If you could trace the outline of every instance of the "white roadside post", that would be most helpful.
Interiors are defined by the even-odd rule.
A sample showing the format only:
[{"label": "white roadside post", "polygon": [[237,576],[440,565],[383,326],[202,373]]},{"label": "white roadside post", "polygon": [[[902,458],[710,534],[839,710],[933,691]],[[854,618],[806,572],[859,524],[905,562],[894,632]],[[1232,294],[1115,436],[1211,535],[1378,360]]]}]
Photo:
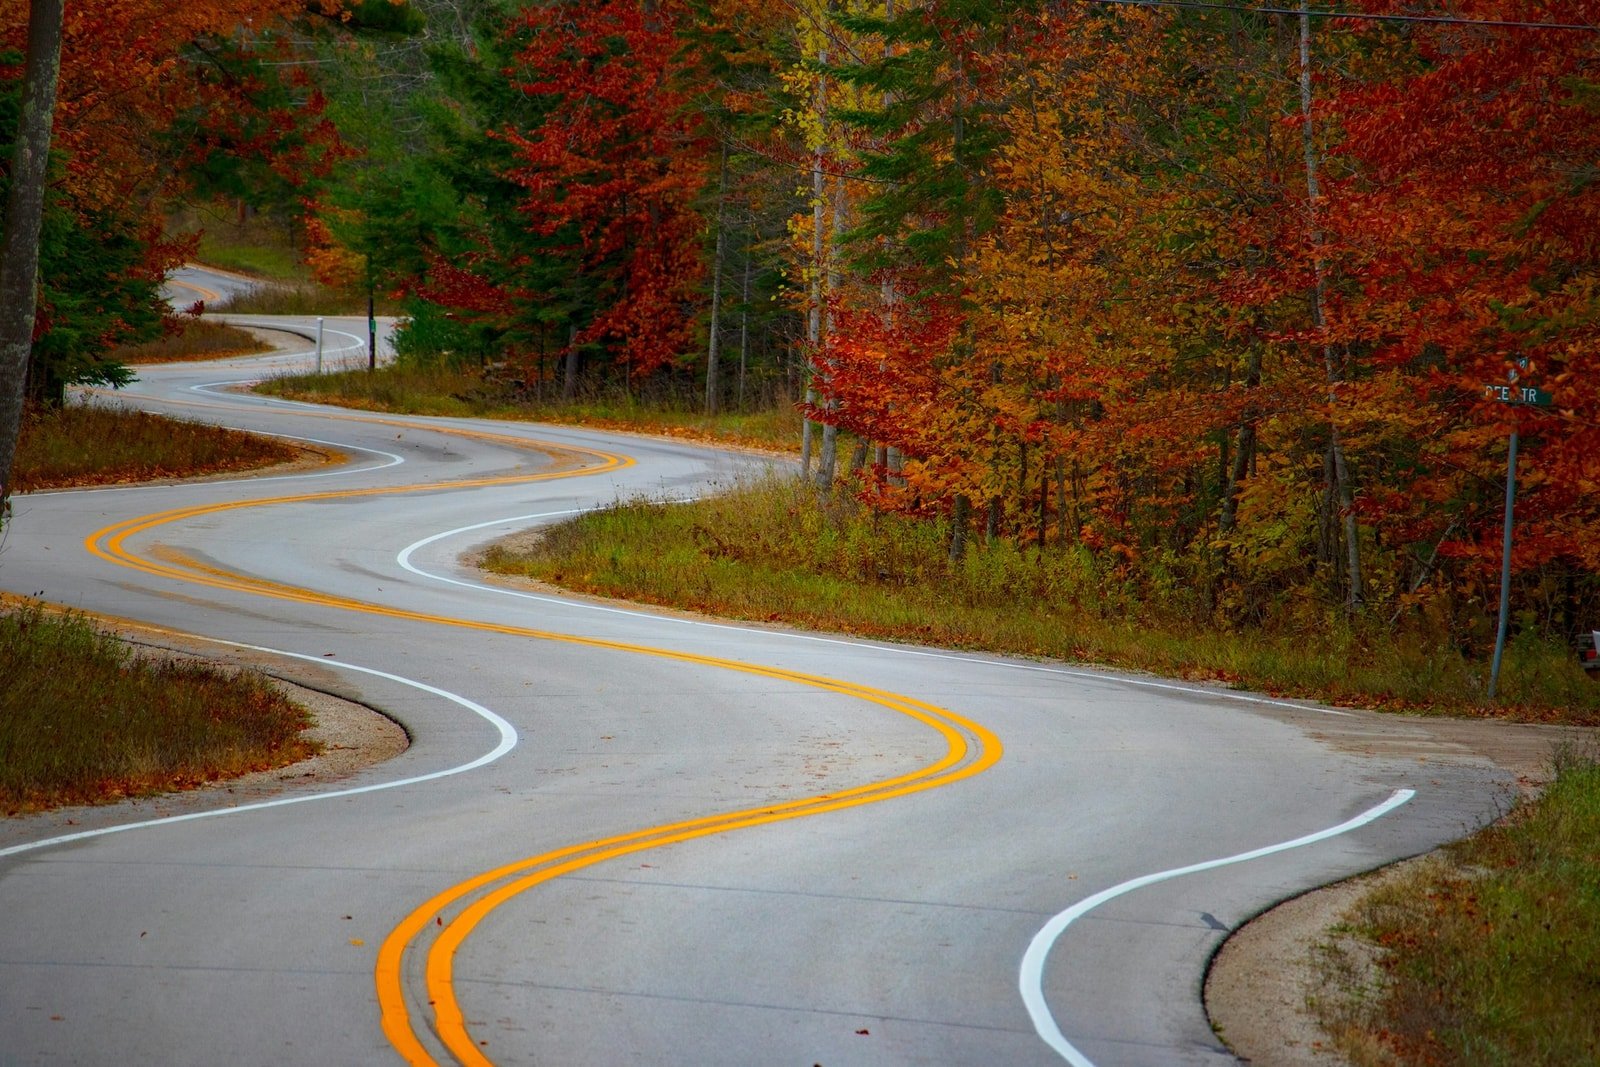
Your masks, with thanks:
[{"label": "white roadside post", "polygon": [[316,343],[316,373],[319,377],[322,373],[323,359],[323,334],[324,318],[319,316],[316,321],[317,322]]}]

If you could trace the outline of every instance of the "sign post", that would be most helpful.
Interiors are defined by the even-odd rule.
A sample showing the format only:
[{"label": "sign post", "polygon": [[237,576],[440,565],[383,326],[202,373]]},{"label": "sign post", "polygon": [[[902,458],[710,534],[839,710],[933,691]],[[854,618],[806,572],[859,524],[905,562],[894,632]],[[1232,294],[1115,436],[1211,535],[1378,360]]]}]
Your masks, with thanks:
[{"label": "sign post", "polygon": [[[1519,440],[1515,424],[1509,436],[1506,490],[1505,498],[1500,598],[1496,638],[1488,688],[1488,699],[1495,700],[1508,628],[1515,491],[1515,481]],[[1553,401],[1551,394],[1536,387],[1517,384],[1521,375],[1533,368],[1526,357],[1517,359],[1507,374],[1507,384],[1488,383],[1484,387],[1485,398],[1517,406],[1549,407]]]}]

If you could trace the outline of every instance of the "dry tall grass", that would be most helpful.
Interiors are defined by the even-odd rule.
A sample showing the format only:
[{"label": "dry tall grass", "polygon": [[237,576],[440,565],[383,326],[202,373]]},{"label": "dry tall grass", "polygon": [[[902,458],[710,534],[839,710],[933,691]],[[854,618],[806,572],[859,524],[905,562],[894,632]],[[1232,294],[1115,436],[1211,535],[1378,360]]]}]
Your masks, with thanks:
[{"label": "dry tall grass", "polygon": [[92,803],[189,787],[212,780],[287,764],[310,755],[315,747],[301,736],[309,715],[255,675],[222,673],[199,664],[155,661],[135,656],[127,646],[76,617],[52,617],[33,605],[0,616],[0,772],[0,811],[11,814],[69,804]]},{"label": "dry tall grass", "polygon": [[1086,551],[1018,546],[1003,540],[976,547],[955,564],[945,555],[948,533],[942,524],[872,513],[841,491],[828,501],[796,480],[775,478],[690,504],[627,502],[553,527],[531,554],[490,553],[485,564],[492,570],[526,575],[586,592],[748,619],[775,621],[896,640],[1095,663],[1353,706],[1500,716],[1537,721],[1600,724],[1600,691],[1565,648],[1526,635],[1510,645],[1502,678],[1502,703],[1490,705],[1484,695],[1487,666],[1421,630],[1392,631],[1375,620],[1352,623],[1334,611],[1315,629],[1219,629],[1179,593],[1160,603],[1145,602]]},{"label": "dry tall grass", "polygon": [[249,470],[299,458],[298,450],[277,440],[182,420],[177,420],[113,405],[92,403],[52,409],[31,408],[25,413],[13,473],[15,491],[133,482],[153,479]]}]

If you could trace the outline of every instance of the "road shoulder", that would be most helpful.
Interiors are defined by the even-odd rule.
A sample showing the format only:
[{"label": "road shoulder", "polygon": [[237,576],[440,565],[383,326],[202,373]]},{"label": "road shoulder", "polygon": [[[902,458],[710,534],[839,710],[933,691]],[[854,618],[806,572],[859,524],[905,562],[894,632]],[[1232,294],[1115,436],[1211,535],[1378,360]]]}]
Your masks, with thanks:
[{"label": "road shoulder", "polygon": [[[1319,963],[1318,948],[1336,939],[1339,926],[1366,895],[1390,881],[1403,878],[1426,857],[1417,857],[1281,902],[1232,932],[1213,958],[1204,985],[1205,1008],[1216,1032],[1235,1054],[1255,1067],[1331,1067],[1348,1063],[1314,1015],[1311,1004],[1338,995],[1330,970]],[[1396,716],[1396,725],[1417,736],[1378,739],[1324,738],[1336,744],[1409,747],[1419,760],[1470,754],[1491,761],[1515,776],[1521,797],[1535,797],[1551,777],[1550,758],[1555,746],[1566,740],[1581,743],[1596,736],[1597,730],[1471,720]]]}]

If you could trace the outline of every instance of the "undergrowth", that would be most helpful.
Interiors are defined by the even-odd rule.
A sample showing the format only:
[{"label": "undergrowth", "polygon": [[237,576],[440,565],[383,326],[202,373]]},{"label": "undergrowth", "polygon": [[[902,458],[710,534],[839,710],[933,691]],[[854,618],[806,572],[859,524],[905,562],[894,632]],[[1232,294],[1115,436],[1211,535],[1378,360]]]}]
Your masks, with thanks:
[{"label": "undergrowth", "polygon": [[1378,620],[1350,620],[1334,609],[1306,624],[1303,609],[1286,624],[1229,630],[1168,604],[1145,603],[1085,550],[1021,547],[1004,540],[977,545],[956,563],[947,558],[948,529],[942,524],[875,513],[841,496],[821,504],[814,490],[791,479],[774,478],[689,504],[631,501],[551,527],[537,547],[525,554],[488,552],[485,566],[587,592],[731,616],[931,644],[1090,662],[1341,704],[1417,711],[1491,714],[1533,721],[1600,722],[1600,693],[1564,647],[1525,634],[1508,647],[1498,703],[1491,706],[1484,695],[1487,665],[1421,630],[1391,631]]},{"label": "undergrowth", "polygon": [[800,416],[791,404],[750,412],[725,412],[709,416],[695,410],[621,396],[588,396],[570,403],[536,397],[485,379],[477,370],[403,361],[370,372],[363,369],[333,373],[284,376],[259,383],[257,391],[288,398],[406,414],[480,417],[587,425],[596,428],[649,433],[773,450],[793,450],[800,437]]},{"label": "undergrowth", "polygon": [[1347,930],[1374,955],[1376,979],[1346,986],[1345,996],[1320,1007],[1326,1023],[1356,1063],[1450,1067],[1554,1067],[1600,1063],[1600,762],[1569,748],[1557,756],[1554,780],[1539,799],[1520,806],[1503,822],[1449,848],[1439,857],[1373,892],[1353,911]]},{"label": "undergrowth", "polygon": [[53,408],[29,408],[24,415],[13,472],[16,492],[249,470],[298,458],[299,451],[277,440],[115,406],[91,403]]},{"label": "undergrowth", "polygon": [[314,753],[315,745],[299,736],[309,722],[307,713],[254,675],[225,673],[199,664],[155,661],[135,656],[126,645],[79,618],[47,616],[36,604],[0,616],[0,773],[0,809],[9,814],[70,804],[94,803],[188,787],[216,779],[285,765]]}]

